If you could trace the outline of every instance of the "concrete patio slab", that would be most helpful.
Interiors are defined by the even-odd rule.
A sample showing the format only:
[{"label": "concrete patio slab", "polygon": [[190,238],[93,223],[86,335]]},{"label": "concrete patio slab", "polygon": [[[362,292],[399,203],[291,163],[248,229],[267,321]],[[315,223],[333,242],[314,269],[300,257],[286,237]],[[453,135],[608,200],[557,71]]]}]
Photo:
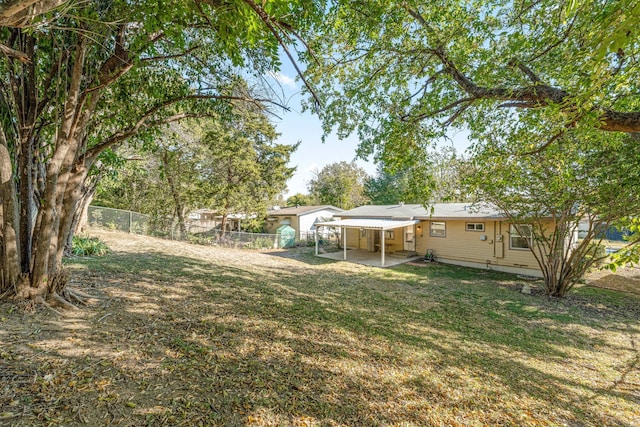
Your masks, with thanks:
[{"label": "concrete patio slab", "polygon": [[[347,249],[347,262],[357,263],[359,264],[376,267],[381,267],[381,255],[379,252],[373,252],[362,249]],[[398,256],[389,253],[385,255],[385,265],[383,266],[385,268],[405,263],[411,261],[422,259],[422,256],[407,257],[406,255]],[[316,256],[337,261],[344,261],[343,257],[344,255],[343,251],[336,252],[320,254]]]}]

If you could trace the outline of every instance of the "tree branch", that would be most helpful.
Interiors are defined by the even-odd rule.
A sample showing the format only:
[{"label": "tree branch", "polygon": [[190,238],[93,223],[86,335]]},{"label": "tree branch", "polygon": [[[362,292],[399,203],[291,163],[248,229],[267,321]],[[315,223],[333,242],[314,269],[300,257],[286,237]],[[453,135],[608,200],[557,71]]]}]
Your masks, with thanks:
[{"label": "tree branch", "polygon": [[564,129],[552,136],[549,140],[539,147],[534,150],[530,151],[524,153],[524,155],[532,155],[537,154],[543,151],[556,141],[562,137],[567,131],[569,129],[575,126],[576,122],[575,121],[566,125]]},{"label": "tree branch", "polygon": [[418,120],[422,120],[426,118],[432,117],[438,114],[449,110],[461,104],[466,103],[471,103],[478,98],[472,97],[466,97],[468,98],[463,98],[455,101],[437,110],[422,114],[412,117],[408,114],[402,116],[401,119],[403,121],[408,121],[409,119]]},{"label": "tree branch", "polygon": [[17,59],[18,60],[24,64],[30,62],[30,58],[25,54],[24,53],[11,48],[4,45],[5,44],[0,44],[0,52],[9,58]]},{"label": "tree branch", "polygon": [[60,6],[69,0],[16,0],[0,4],[0,26],[16,28],[26,28],[31,26],[34,19],[40,15],[48,12]]},{"label": "tree branch", "polygon": [[[538,76],[530,69],[520,61],[509,63],[515,65],[534,82],[534,85],[513,88],[499,87],[486,87],[477,85],[473,80],[464,74],[448,56],[443,46],[438,47],[427,50],[437,57],[444,66],[444,72],[450,76],[462,90],[475,99],[482,99],[498,101],[507,101],[499,107],[511,107],[532,109],[547,106],[551,104],[561,105],[564,111],[576,111],[576,105],[574,96],[562,89],[545,84],[541,84]],[[608,109],[600,109],[598,128],[605,131],[622,132],[629,133],[640,132],[640,111],[628,112],[621,112]],[[406,8],[409,14],[415,19],[418,24],[431,31],[429,24],[418,12],[410,8]],[[572,20],[564,35],[565,39],[573,27],[574,23]],[[424,118],[443,112],[443,108],[434,113],[424,115]],[[452,108],[458,104],[452,103],[447,107]]]},{"label": "tree branch", "polygon": [[275,21],[257,4],[252,0],[243,0],[260,18],[278,42],[278,43],[282,48],[302,81],[311,94],[318,108],[321,104],[320,99],[311,85],[306,79],[303,74],[285,42],[278,31],[280,27],[279,23]]},{"label": "tree branch", "polygon": [[262,107],[260,103],[262,100],[251,98],[233,96],[217,95],[191,95],[164,101],[146,111],[138,120],[135,124],[127,129],[116,132],[109,137],[105,139],[100,143],[85,151],[83,157],[92,161],[104,150],[137,134],[140,130],[159,125],[168,123],[190,117],[203,117],[207,114],[181,113],[158,120],[153,120],[153,116],[165,108],[180,102],[189,100],[210,99],[251,102]]},{"label": "tree branch", "polygon": [[518,67],[532,82],[536,84],[541,83],[541,79],[529,68],[521,61],[516,58],[514,58],[509,61],[508,65]]},{"label": "tree branch", "polygon": [[201,45],[197,45],[185,51],[177,54],[162,56],[157,56],[153,57],[143,58],[140,61],[144,63],[145,62],[160,61],[184,57],[191,53],[192,52],[202,47]]}]

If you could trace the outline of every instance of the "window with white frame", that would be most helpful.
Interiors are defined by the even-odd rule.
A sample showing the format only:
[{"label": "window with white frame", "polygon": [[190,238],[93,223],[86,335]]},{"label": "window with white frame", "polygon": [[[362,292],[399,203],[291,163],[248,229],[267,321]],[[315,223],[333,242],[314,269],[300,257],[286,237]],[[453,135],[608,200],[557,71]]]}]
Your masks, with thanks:
[{"label": "window with white frame", "polygon": [[512,224],[510,227],[510,249],[529,249],[531,243],[532,233],[532,226],[528,224]]},{"label": "window with white frame", "polygon": [[482,232],[485,231],[485,224],[483,223],[466,223],[466,231],[478,231]]},{"label": "window with white frame", "polygon": [[438,222],[432,221],[430,224],[430,236],[435,237],[445,237],[446,235],[446,223],[444,222]]}]

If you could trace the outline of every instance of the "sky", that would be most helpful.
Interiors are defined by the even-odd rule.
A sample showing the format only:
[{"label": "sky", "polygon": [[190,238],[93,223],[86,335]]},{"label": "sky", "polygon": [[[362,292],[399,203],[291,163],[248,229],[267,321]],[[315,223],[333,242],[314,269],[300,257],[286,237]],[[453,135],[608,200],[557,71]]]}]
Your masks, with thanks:
[{"label": "sky", "polygon": [[[322,137],[323,132],[320,119],[310,112],[301,112],[301,92],[302,83],[295,79],[296,74],[292,66],[285,59],[281,71],[271,74],[270,79],[274,80],[281,86],[277,90],[282,92],[291,111],[285,112],[278,112],[279,118],[273,116],[272,121],[280,135],[277,142],[291,145],[301,140],[299,148],[292,154],[289,166],[296,166],[296,171],[293,177],[286,183],[288,188],[284,195],[285,200],[296,193],[308,194],[307,184],[314,176],[314,171],[320,171],[326,165],[342,161],[350,162],[355,160],[358,141],[357,135],[353,135],[344,140],[340,140],[335,134],[329,135],[323,144]],[[442,143],[453,145],[460,154],[468,147],[469,143],[464,132],[451,137],[450,141]],[[355,162],[370,175],[375,175],[376,167],[372,160],[359,160]]]},{"label": "sky", "polygon": [[[301,103],[302,99],[301,92],[302,83],[295,80],[295,73],[284,64],[283,71],[274,74],[272,78],[280,84],[290,111],[286,112],[277,112],[281,119],[273,117],[272,121],[280,135],[277,142],[291,145],[300,141],[301,143],[297,150],[292,154],[289,166],[297,168],[295,174],[287,183],[288,191],[284,194],[285,199],[297,193],[308,194],[307,184],[314,176],[314,171],[320,171],[325,166],[329,164],[342,161],[351,162],[355,159],[358,142],[357,137],[352,136],[345,140],[340,140],[334,135],[329,135],[323,144],[322,139],[323,132],[320,118],[308,111],[303,113]],[[372,161],[357,160],[356,163],[371,175],[375,175],[375,165]]]}]

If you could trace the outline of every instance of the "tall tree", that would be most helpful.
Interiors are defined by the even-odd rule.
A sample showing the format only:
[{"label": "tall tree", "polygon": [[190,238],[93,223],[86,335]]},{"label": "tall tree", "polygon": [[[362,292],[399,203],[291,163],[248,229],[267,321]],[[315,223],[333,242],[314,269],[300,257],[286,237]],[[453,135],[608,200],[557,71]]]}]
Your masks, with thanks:
[{"label": "tall tree", "polygon": [[287,206],[310,206],[315,204],[316,202],[314,198],[311,195],[299,193],[296,193],[288,198],[286,201]]},{"label": "tall tree", "polygon": [[148,215],[151,219],[150,223],[153,228],[161,232],[167,231],[176,223],[183,235],[187,232],[186,216],[189,211],[206,205],[199,172],[201,165],[210,163],[200,141],[203,134],[202,124],[193,120],[187,120],[183,122],[172,123],[161,131],[154,139],[141,145],[127,144],[119,150],[118,162],[113,166],[111,162],[99,168],[104,172],[109,171],[108,176],[98,183],[95,203],[101,206],[130,210]]},{"label": "tall tree", "polygon": [[364,184],[364,193],[370,200],[372,204],[386,205],[393,204],[403,201],[407,203],[423,203],[425,200],[414,200],[407,197],[409,182],[408,172],[405,170],[393,173],[388,172],[385,168],[383,164],[378,164],[375,176],[369,177]]},{"label": "tall tree", "polygon": [[354,162],[348,163],[343,161],[327,165],[320,171],[315,171],[315,177],[309,182],[308,186],[309,194],[323,204],[328,204],[345,209],[350,209],[354,207],[362,205],[368,202],[368,198],[364,194],[364,183],[368,176],[365,170],[361,168]]},{"label": "tall tree", "polygon": [[[606,145],[602,139],[603,135],[593,131],[590,138],[575,140],[568,135],[542,152],[529,155],[513,155],[513,148],[497,142],[482,148],[469,163],[464,180],[469,190],[480,200],[492,203],[507,215],[516,228],[515,232],[527,240],[527,245],[535,257],[544,276],[547,294],[563,297],[584,275],[589,269],[606,257],[601,242],[608,227],[625,222],[628,217],[640,217],[640,197],[637,188],[640,177],[640,166],[636,160],[640,155],[640,143],[630,143],[621,135],[607,138]],[[577,242],[577,231],[583,223],[587,233]],[[628,248],[635,246],[640,240],[636,235]]]},{"label": "tall tree", "polygon": [[[337,2],[331,8],[324,27],[312,44],[312,51],[318,53],[309,63],[309,71],[325,108],[322,115],[326,131],[336,126],[339,136],[357,132],[362,143],[360,149],[363,155],[374,154],[387,164],[409,162],[424,152],[424,144],[442,136],[452,128],[469,128],[475,140],[490,141],[497,136],[508,136],[528,151],[537,151],[558,140],[568,131],[588,133],[592,128],[604,132],[640,132],[640,97],[637,90],[640,68],[637,64],[640,44],[635,24],[640,18],[640,9],[634,1],[611,2],[603,0],[563,2],[552,0],[505,2],[500,0],[456,1],[384,1]],[[607,25],[623,30],[614,35]]]},{"label": "tall tree", "polygon": [[0,296],[54,302],[68,307],[68,299],[79,298],[66,288],[66,275],[61,267],[61,261],[90,170],[102,153],[132,137],[149,138],[157,126],[194,115],[223,114],[230,110],[229,99],[240,99],[256,103],[252,94],[232,94],[226,89],[240,67],[259,75],[278,65],[278,48],[296,37],[294,28],[309,25],[323,9],[320,2],[308,0],[275,1],[232,0],[224,2],[172,1],[155,2],[114,0],[110,2],[89,1],[68,3],[65,14],[45,13],[38,16],[44,26],[25,29],[19,27],[0,27],[0,44],[24,56],[6,55],[0,58],[0,174],[1,222],[0,272],[3,278],[0,288]]},{"label": "tall tree", "polygon": [[376,175],[366,180],[365,185],[365,194],[373,204],[394,204],[399,202],[428,204],[444,202],[459,202],[468,200],[468,196],[463,193],[460,186],[460,169],[462,165],[462,159],[457,156],[455,149],[446,147],[438,151],[430,150],[423,156],[416,158],[411,165],[405,165],[399,168],[388,167],[379,162]]},{"label": "tall tree", "polygon": [[248,218],[255,217],[264,218],[268,203],[285,189],[286,182],[296,169],[287,167],[291,154],[298,147],[273,143],[277,135],[264,113],[258,110],[252,111],[239,107],[232,122],[226,116],[224,120],[206,119],[197,123],[193,121],[173,125],[144,150],[143,161],[127,162],[126,167],[118,169],[114,176],[101,182],[96,202],[104,206],[133,210],[150,215],[153,224],[165,230],[175,223],[183,234],[187,233],[186,215],[189,211],[199,208],[207,208],[215,210],[223,216],[223,229],[227,228],[228,214],[243,214]]},{"label": "tall tree", "polygon": [[286,183],[294,173],[295,168],[286,167],[291,155],[299,145],[274,144],[277,134],[273,126],[261,112],[241,108],[232,123],[211,123],[200,143],[203,145],[206,162],[199,165],[198,173],[203,184],[204,199],[207,206],[215,210],[222,215],[221,229],[226,231],[228,215],[234,213],[245,214],[246,217],[257,216],[261,218],[265,216],[268,202],[286,189]]}]

